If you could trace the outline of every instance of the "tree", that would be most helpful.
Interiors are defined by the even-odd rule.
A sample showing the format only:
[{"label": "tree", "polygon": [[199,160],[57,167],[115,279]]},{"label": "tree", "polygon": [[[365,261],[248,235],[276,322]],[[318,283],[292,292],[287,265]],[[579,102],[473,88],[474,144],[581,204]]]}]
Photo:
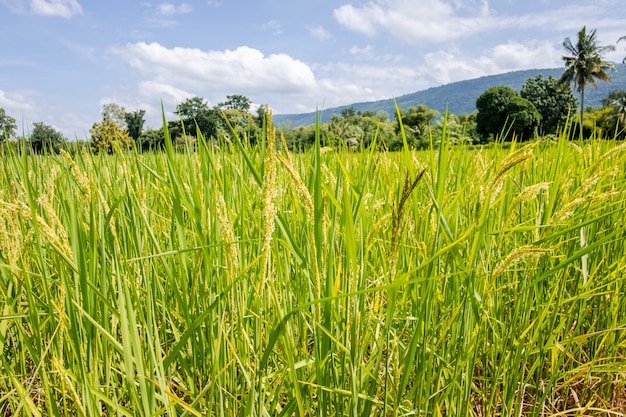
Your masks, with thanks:
[{"label": "tree", "polygon": [[[423,148],[428,146],[430,142],[429,130],[433,122],[439,115],[439,111],[430,108],[424,104],[420,104],[417,106],[411,106],[406,111],[402,109],[400,111],[400,117],[407,141],[412,146],[418,148]],[[396,133],[400,133],[400,125],[398,122],[398,115],[396,115]]]},{"label": "tree", "polygon": [[[626,36],[622,36],[624,37],[620,37],[617,42],[619,43],[619,42],[624,40],[625,42],[626,40]],[[625,63],[626,63],[626,57],[625,57],[622,62]]]},{"label": "tree", "polygon": [[[617,135],[618,138],[623,139],[626,135],[626,90],[612,90],[608,95],[608,96],[602,99],[603,110],[607,111],[608,115],[603,114],[602,122],[606,125],[604,129],[612,135]],[[606,121],[608,118],[608,124]]]},{"label": "tree", "polygon": [[222,109],[234,109],[243,111],[248,112],[251,106],[251,102],[246,96],[240,95],[227,95],[227,100],[218,104],[218,107]]},{"label": "tree", "polygon": [[250,144],[255,144],[261,135],[262,128],[258,126],[256,118],[251,114],[240,109],[227,109],[222,111],[222,116],[224,121],[223,126],[219,127],[220,136],[234,141],[234,134],[241,140]]},{"label": "tree", "polygon": [[8,139],[14,136],[17,128],[16,122],[14,118],[6,114],[5,110],[2,108],[0,108],[0,142]]},{"label": "tree", "polygon": [[125,112],[124,117],[129,136],[137,143],[139,138],[141,135],[145,121],[144,117],[145,115],[145,110],[138,110],[131,112]]},{"label": "tree", "polygon": [[111,120],[117,124],[123,129],[127,127],[126,122],[126,111],[124,107],[118,104],[114,103],[108,103],[103,105],[102,116],[104,120]]},{"label": "tree", "polygon": [[47,125],[42,122],[33,122],[33,130],[29,138],[29,142],[34,152],[38,154],[45,152],[43,151],[52,152],[56,152],[64,140],[65,139],[63,135],[52,127]]},{"label": "tree", "polygon": [[262,105],[257,108],[257,115],[255,118],[257,125],[259,128],[263,128],[267,116],[268,106],[264,105]]},{"label": "tree", "polygon": [[500,86],[487,89],[477,100],[476,105],[478,112],[476,116],[476,132],[485,138],[491,135],[506,134],[505,139],[509,140],[513,138],[510,134],[520,136],[525,140],[531,138],[539,125],[541,117],[534,105],[528,100],[521,97],[516,91],[509,87],[505,86]]},{"label": "tree", "polygon": [[[211,109],[206,101],[199,97],[194,97],[186,100],[182,103],[178,104],[176,109],[183,123],[186,134],[196,136],[196,126],[205,138],[216,138],[221,124],[221,118],[218,109]],[[181,135],[174,129],[171,133],[175,136]],[[175,127],[176,121],[171,127]]]},{"label": "tree", "polygon": [[356,115],[356,109],[352,106],[351,106],[341,110],[341,117],[345,119],[349,119],[355,117]]},{"label": "tree", "polygon": [[125,129],[122,129],[119,125],[109,118],[105,118],[102,122],[96,122],[90,131],[91,137],[91,147],[94,152],[103,152],[112,153],[117,147],[122,149],[132,147],[134,141],[128,134]]},{"label": "tree", "polygon": [[541,74],[534,78],[527,79],[520,92],[521,97],[530,101],[535,107],[541,116],[541,121],[539,127],[540,134],[552,134],[556,133],[559,127],[563,127],[567,122],[569,116],[577,107],[577,99],[569,88],[565,89],[560,86],[558,80],[551,76],[546,80]]},{"label": "tree", "polygon": [[609,62],[603,60],[603,54],[607,51],[615,50],[612,45],[606,46],[599,45],[596,35],[595,29],[588,34],[584,25],[578,33],[578,38],[575,46],[571,41],[569,37],[564,40],[563,45],[565,49],[569,52],[570,56],[562,56],[565,63],[565,71],[559,79],[559,84],[568,86],[573,82],[575,87],[579,92],[581,97],[580,104],[580,125],[584,127],[584,93],[586,85],[591,85],[595,88],[597,88],[596,78],[607,82],[611,80],[606,70],[615,70],[615,67]]},{"label": "tree", "polygon": [[148,129],[143,131],[136,142],[137,145],[141,151],[158,150],[162,150],[165,146],[165,141],[163,127],[157,130],[153,129]]}]

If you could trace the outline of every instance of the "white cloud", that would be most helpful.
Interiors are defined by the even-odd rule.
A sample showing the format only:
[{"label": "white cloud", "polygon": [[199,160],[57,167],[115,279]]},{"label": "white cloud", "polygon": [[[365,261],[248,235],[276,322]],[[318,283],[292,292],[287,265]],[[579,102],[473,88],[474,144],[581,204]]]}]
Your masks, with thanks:
[{"label": "white cloud", "polygon": [[81,6],[77,0],[31,0],[30,5],[30,9],[32,13],[48,16],[61,17],[68,19],[76,15],[82,15],[83,11]]},{"label": "white cloud", "polygon": [[183,88],[194,89],[209,89],[230,90],[245,89],[249,91],[281,91],[286,93],[311,89],[315,84],[315,78],[310,68],[302,62],[284,54],[274,54],[266,56],[258,50],[243,46],[234,50],[218,51],[203,51],[199,49],[177,47],[169,49],[157,43],[149,43],[140,42],[112,49],[111,52],[119,56],[144,75],[155,81],[166,83],[174,82]]},{"label": "white cloud", "polygon": [[319,25],[317,26],[309,27],[308,29],[310,34],[315,38],[322,41],[328,40],[332,38],[332,37],[331,33],[326,30],[323,26]]},{"label": "white cloud", "polygon": [[392,60],[382,68],[372,65],[337,63],[310,66],[285,54],[275,54],[265,55],[258,50],[244,46],[233,50],[217,51],[206,51],[189,48],[168,48],[156,43],[139,42],[112,49],[110,52],[124,60],[141,75],[142,80],[134,90],[107,100],[119,103],[138,103],[128,108],[135,108],[140,105],[147,110],[146,117],[148,124],[159,126],[161,110],[140,103],[164,103],[166,112],[171,112],[175,105],[192,96],[204,97],[212,106],[221,101],[229,94],[244,94],[256,103],[269,104],[278,113],[288,113],[314,111],[316,107],[327,108],[362,101],[370,101],[405,93],[408,88],[424,87],[417,78],[418,72],[412,67],[398,65]]},{"label": "white cloud", "polygon": [[222,1],[210,0],[208,1],[208,5],[211,7],[220,7],[223,3]]},{"label": "white cloud", "polygon": [[543,41],[529,41],[524,44],[513,42],[498,45],[485,51],[479,56],[469,56],[455,49],[445,51],[443,50],[427,54],[424,58],[424,65],[419,68],[423,77],[438,85],[467,79],[519,70],[535,68],[554,68],[562,65],[561,52],[552,43]]},{"label": "white cloud", "polygon": [[164,103],[168,102],[179,103],[188,98],[193,97],[194,94],[185,90],[176,87],[168,83],[153,81],[143,81],[138,85],[138,90],[141,98],[153,103],[159,102],[161,99]]},{"label": "white cloud", "polygon": [[32,94],[28,93],[18,92],[6,92],[0,89],[0,107],[5,109],[6,112],[17,120],[18,119],[17,115],[10,113],[20,113],[26,111],[31,111],[35,108],[35,104],[33,100]]},{"label": "white cloud", "polygon": [[176,5],[169,3],[162,3],[157,6],[157,14],[165,16],[170,16],[180,14],[185,14],[190,13],[193,9],[189,4],[183,3]]},{"label": "white cloud", "polygon": [[373,0],[361,7],[356,7],[352,5],[344,5],[334,10],[334,17],[341,24],[351,30],[373,36],[381,30],[388,33],[405,43],[442,42],[457,39],[467,35],[487,30],[493,27],[495,21],[490,16],[490,11],[485,2],[478,5],[463,5],[456,1],[451,5],[449,1],[439,0]]},{"label": "white cloud", "polygon": [[496,46],[490,52],[490,57],[498,67],[500,72],[505,72],[533,68],[548,68],[561,66],[563,63],[561,59],[562,52],[556,49],[553,43],[547,42],[531,41],[524,44],[514,42],[510,42]]},{"label": "white cloud", "polygon": [[[78,115],[71,109],[52,105],[44,98],[40,92],[28,90],[14,91],[13,92],[0,90],[0,108],[3,108],[9,116],[13,117],[16,121],[18,135],[27,135],[32,131],[34,122],[42,122],[55,128],[63,133],[66,138],[73,139],[77,137],[80,139],[85,139],[85,134],[94,119],[84,115]],[[79,126],[82,131],[76,131]]]},{"label": "white cloud", "polygon": [[[142,79],[133,92],[122,92],[108,100],[120,103],[132,103],[139,100],[143,103],[158,103],[162,100],[166,111],[171,112],[175,105],[190,97],[197,96],[205,98],[212,106],[223,100],[228,94],[242,94],[259,103],[267,103],[282,113],[306,110],[311,111],[326,98],[335,93],[327,85],[317,80],[312,70],[308,65],[285,54],[275,54],[265,55],[258,50],[244,46],[233,50],[217,51],[205,51],[198,49],[178,47],[168,48],[156,43],[148,43],[139,42],[120,47],[112,48],[109,52],[119,57],[137,71]],[[147,111],[146,120],[151,125],[160,126],[161,109],[144,106]],[[350,96],[343,95],[344,100]]]}]

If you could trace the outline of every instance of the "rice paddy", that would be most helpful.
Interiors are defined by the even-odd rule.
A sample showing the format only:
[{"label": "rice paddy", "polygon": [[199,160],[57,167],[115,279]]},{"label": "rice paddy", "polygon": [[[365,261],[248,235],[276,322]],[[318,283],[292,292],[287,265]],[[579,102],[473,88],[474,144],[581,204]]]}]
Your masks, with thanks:
[{"label": "rice paddy", "polygon": [[570,142],[564,133],[558,140],[477,148],[448,145],[444,137],[438,149],[393,152],[321,148],[319,144],[307,152],[289,153],[269,123],[261,146],[199,141],[197,149],[141,154],[130,151],[110,155],[86,153],[34,156],[5,151],[0,180],[0,416],[508,416],[623,415],[626,404],[626,225],[626,144],[613,141]]}]

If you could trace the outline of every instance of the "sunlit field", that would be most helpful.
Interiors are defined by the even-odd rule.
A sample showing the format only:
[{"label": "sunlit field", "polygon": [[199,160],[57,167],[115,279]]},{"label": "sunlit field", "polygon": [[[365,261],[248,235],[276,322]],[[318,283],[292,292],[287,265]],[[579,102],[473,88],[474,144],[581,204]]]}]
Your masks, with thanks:
[{"label": "sunlit field", "polygon": [[0,416],[473,416],[622,415],[626,406],[626,144],[613,141],[570,142],[565,132],[558,140],[473,148],[446,144],[430,150],[393,152],[323,148],[318,145],[304,153],[289,153],[269,126],[261,146],[200,141],[196,149],[140,154],[130,150],[111,155],[86,153],[33,156],[6,150],[0,175]]}]

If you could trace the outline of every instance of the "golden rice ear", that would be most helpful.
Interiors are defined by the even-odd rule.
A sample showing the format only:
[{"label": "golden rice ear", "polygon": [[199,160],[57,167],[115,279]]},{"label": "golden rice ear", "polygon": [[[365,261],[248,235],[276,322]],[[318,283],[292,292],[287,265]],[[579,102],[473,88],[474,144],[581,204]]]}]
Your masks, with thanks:
[{"label": "golden rice ear", "polygon": [[276,191],[276,153],[275,130],[272,124],[272,112],[268,108],[267,112],[266,133],[266,156],[264,162],[264,170],[262,192],[262,203],[263,207],[262,211],[263,227],[263,243],[261,259],[261,271],[257,289],[260,295],[262,292],[271,269],[270,261],[271,243],[275,227],[275,218],[277,210],[274,202]]},{"label": "golden rice ear", "polygon": [[553,252],[553,248],[545,248],[535,247],[531,245],[519,247],[510,252],[508,256],[497,265],[492,274],[494,278],[499,276],[509,268],[522,261],[529,258],[537,258]]},{"label": "golden rice ear", "polygon": [[297,172],[288,159],[279,154],[276,155],[277,158],[287,170],[298,193],[300,197],[300,201],[304,207],[306,214],[308,220],[311,224],[314,220],[314,211],[313,200],[311,195],[308,189]]},{"label": "golden rice ear", "polygon": [[60,152],[70,166],[71,173],[79,185],[84,194],[85,201],[90,203],[91,199],[91,187],[90,182],[86,175],[82,172],[76,163],[72,158],[69,153],[62,149]]},{"label": "golden rice ear", "polygon": [[232,283],[239,273],[239,256],[233,224],[231,218],[228,213],[227,207],[222,193],[218,189],[216,202],[217,218],[220,228],[220,235],[223,247],[223,252],[227,265],[227,273]]}]

